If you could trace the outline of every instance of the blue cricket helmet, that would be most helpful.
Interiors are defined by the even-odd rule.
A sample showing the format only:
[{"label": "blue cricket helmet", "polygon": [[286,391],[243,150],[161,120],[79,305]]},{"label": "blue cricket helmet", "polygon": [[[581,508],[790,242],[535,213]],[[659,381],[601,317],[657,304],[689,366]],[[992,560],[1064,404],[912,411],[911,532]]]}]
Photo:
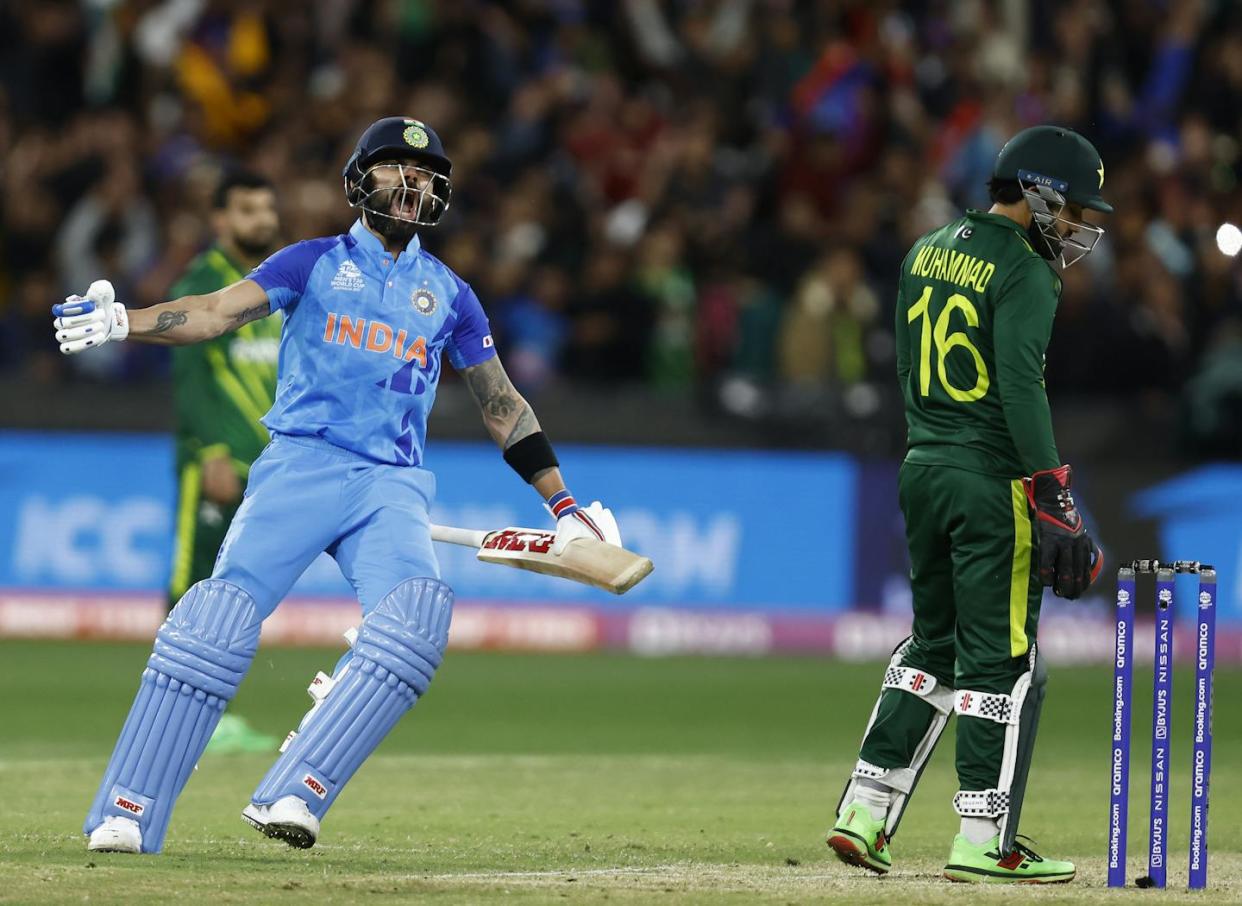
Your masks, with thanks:
[{"label": "blue cricket helmet", "polygon": [[427,210],[416,222],[425,225],[434,225],[447,209],[451,195],[451,162],[445,153],[441,140],[433,128],[421,121],[410,117],[390,116],[376,121],[363,132],[343,169],[346,196],[351,206],[371,210],[367,203],[371,191],[363,183],[367,170],[380,161],[393,159],[414,161],[434,174]]}]

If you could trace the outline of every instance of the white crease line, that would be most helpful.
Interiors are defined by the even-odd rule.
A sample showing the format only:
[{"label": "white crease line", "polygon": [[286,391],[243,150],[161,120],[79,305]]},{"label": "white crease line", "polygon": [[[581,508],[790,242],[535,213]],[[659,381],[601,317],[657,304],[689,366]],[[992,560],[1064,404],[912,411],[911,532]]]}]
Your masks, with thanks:
[{"label": "white crease line", "polygon": [[692,866],[678,865],[647,867],[586,869],[579,871],[565,869],[521,872],[478,872],[393,875],[385,876],[387,880],[431,881],[438,882],[467,881],[491,881],[500,882],[511,880],[577,879],[587,877],[664,877],[671,881],[687,880],[698,881],[753,881],[817,882],[842,879],[840,874],[789,874],[779,877],[783,872],[772,866],[760,867],[762,877],[744,874],[740,870],[726,871],[717,866],[706,871],[697,870]]},{"label": "white crease line", "polygon": [[646,867],[586,869],[580,871],[566,869],[514,872],[477,872],[426,874],[412,874],[397,876],[404,879],[434,881],[473,880],[542,879],[544,878],[602,876],[611,875],[643,875],[677,871],[679,866],[667,865]]}]

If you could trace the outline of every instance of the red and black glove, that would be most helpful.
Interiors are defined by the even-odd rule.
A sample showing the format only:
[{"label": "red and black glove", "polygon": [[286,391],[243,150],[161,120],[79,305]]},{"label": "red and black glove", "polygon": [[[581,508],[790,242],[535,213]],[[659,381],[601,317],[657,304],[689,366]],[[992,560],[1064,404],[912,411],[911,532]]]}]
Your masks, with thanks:
[{"label": "red and black glove", "polygon": [[1042,584],[1051,587],[1058,596],[1073,599],[1079,597],[1097,577],[1103,565],[1102,553],[1087,533],[1071,493],[1072,471],[1070,466],[1064,464],[1058,468],[1036,472],[1025,482],[1028,499],[1036,512],[1040,536],[1040,554],[1039,573]]}]

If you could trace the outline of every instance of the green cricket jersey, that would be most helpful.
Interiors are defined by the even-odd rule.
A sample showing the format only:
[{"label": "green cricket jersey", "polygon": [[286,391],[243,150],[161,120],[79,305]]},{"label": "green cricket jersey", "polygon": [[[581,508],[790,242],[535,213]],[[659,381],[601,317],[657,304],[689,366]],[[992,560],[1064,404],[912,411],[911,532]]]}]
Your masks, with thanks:
[{"label": "green cricket jersey", "polygon": [[1060,466],[1044,384],[1044,358],[1061,289],[1061,279],[1030,245],[1023,227],[1006,217],[970,210],[966,216],[920,238],[903,261],[896,315],[897,359],[908,424],[909,462],[951,466],[1010,478]]},{"label": "green cricket jersey", "polygon": [[[221,454],[229,457],[244,483],[250,467],[270,438],[259,420],[271,406],[275,394],[278,350],[282,317],[278,314],[246,324],[236,331],[205,342],[173,348],[173,373],[176,416],[176,452],[179,486],[175,549],[170,586],[170,603],[175,603],[192,583],[210,575],[215,556],[237,506],[223,507],[201,500],[202,461]],[[210,293],[244,278],[243,270],[219,247],[212,247],[195,259],[182,279],[172,289],[173,297]]]},{"label": "green cricket jersey", "polygon": [[[237,331],[197,344],[173,348],[173,372],[177,426],[177,455],[179,468],[213,454],[227,452],[243,477],[269,440],[267,430],[258,422],[271,406],[275,394],[278,350],[282,319],[277,315],[245,324]],[[213,292],[244,278],[244,271],[215,245],[193,261],[188,270],[172,289],[172,297]]]}]

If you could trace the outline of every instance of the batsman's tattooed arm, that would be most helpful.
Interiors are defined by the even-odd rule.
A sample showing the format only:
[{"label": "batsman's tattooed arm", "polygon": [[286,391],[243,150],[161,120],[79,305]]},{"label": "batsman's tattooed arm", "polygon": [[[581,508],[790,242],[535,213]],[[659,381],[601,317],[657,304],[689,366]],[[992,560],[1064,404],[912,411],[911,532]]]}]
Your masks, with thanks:
[{"label": "batsman's tattooed arm", "polygon": [[144,331],[131,331],[131,336],[151,336],[164,333],[174,328],[185,324],[188,318],[186,311],[182,310],[166,310],[159,313],[154,327]]},{"label": "batsman's tattooed arm", "polygon": [[[507,450],[522,440],[542,430],[533,410],[512,384],[498,357],[461,371],[481,411],[486,428],[493,439],[502,450]],[[559,470],[555,467],[536,471],[530,482],[546,496],[563,488]]]},{"label": "batsman's tattooed arm", "polygon": [[266,317],[271,313],[269,304],[265,302],[242,311],[233,316],[233,324],[238,327],[250,322]]},{"label": "batsman's tattooed arm", "polygon": [[165,345],[187,345],[214,338],[270,314],[270,308],[265,291],[253,281],[241,280],[218,291],[201,295],[188,295],[167,303],[129,311],[130,339],[142,342]]},{"label": "batsman's tattooed arm", "polygon": [[539,431],[540,427],[533,411],[525,399],[516,390],[498,358],[492,358],[480,364],[466,368],[462,373],[483,415],[484,421],[489,433],[502,449],[506,449],[526,437]]}]

